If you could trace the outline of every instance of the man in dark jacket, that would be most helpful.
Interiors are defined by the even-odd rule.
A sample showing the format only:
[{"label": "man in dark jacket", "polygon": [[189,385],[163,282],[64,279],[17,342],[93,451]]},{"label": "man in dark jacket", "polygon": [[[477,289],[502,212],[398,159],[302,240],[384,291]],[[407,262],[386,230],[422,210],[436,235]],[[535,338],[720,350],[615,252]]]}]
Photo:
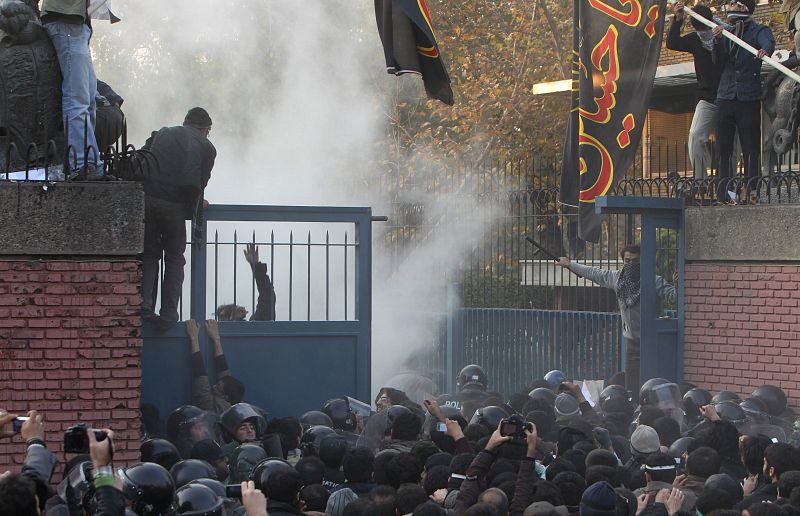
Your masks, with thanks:
[{"label": "man in dark jacket", "polygon": [[748,508],[754,504],[764,502],[773,502],[777,500],[778,496],[778,485],[781,475],[786,472],[796,470],[800,467],[798,463],[798,450],[786,443],[778,443],[768,446],[764,454],[764,463],[763,472],[766,483],[744,498],[736,507],[740,511]]},{"label": "man in dark jacket", "polygon": [[162,321],[178,321],[178,308],[184,276],[186,236],[185,220],[193,218],[202,200],[202,193],[209,180],[216,156],[216,150],[208,140],[212,124],[211,118],[203,108],[195,107],[188,111],[182,126],[165,127],[152,134],[142,148],[151,153],[158,168],[144,177],[145,203],[145,231],[143,261],[142,296],[142,314],[145,319],[155,319],[155,299],[160,260],[163,253],[164,267],[164,277],[161,292],[161,305],[160,316]]},{"label": "man in dark jacket", "polygon": [[[692,54],[698,86],[697,93],[697,102],[689,132],[688,141],[689,157],[693,167],[695,179],[704,179],[711,164],[710,136],[714,128],[717,111],[715,101],[723,65],[713,62],[712,55],[714,38],[710,28],[691,17],[691,25],[696,30],[681,37],[681,30],[685,17],[683,2],[678,2],[673,5],[675,15],[667,36],[666,45],[669,49]],[[692,10],[712,22],[713,16],[710,8],[704,5],[695,5]]]},{"label": "man in dark jacket", "polygon": [[760,75],[763,56],[772,55],[775,48],[774,36],[769,28],[754,21],[752,15],[755,8],[755,0],[732,0],[728,5],[728,21],[733,27],[730,31],[758,50],[758,56],[753,55],[728,39],[722,36],[723,27],[719,25],[711,30],[715,36],[713,55],[714,62],[723,66],[716,102],[718,110],[716,133],[719,151],[719,162],[718,175],[721,180],[718,190],[718,199],[722,202],[732,200],[728,193],[731,189],[724,179],[733,177],[733,140],[737,130],[741,145],[745,176],[752,179],[760,175],[761,109],[762,88]]}]

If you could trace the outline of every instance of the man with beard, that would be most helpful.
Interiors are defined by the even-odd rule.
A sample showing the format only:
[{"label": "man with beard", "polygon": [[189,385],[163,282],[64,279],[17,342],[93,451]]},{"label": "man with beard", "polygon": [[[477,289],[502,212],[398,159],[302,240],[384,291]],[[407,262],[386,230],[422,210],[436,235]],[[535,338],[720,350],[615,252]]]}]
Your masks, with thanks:
[{"label": "man with beard", "polygon": [[[596,268],[572,262],[566,257],[559,257],[558,265],[568,269],[579,276],[586,278],[603,287],[614,289],[617,298],[623,323],[623,334],[626,345],[626,361],[625,368],[626,386],[630,392],[639,392],[640,382],[640,257],[641,252],[639,245],[628,245],[622,249],[620,255],[624,264],[622,270],[610,270]],[[676,302],[676,289],[660,276],[656,276],[655,280],[656,294],[670,304]]]}]

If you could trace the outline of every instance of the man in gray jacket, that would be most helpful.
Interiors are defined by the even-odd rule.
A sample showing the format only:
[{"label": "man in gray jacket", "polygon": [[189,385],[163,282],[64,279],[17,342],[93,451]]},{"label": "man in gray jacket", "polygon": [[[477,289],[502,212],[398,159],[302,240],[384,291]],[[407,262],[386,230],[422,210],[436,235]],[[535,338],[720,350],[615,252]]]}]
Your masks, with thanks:
[{"label": "man in gray jacket", "polygon": [[[611,270],[595,268],[570,261],[567,257],[560,257],[558,264],[580,276],[586,278],[603,287],[614,289],[617,298],[623,323],[623,334],[626,344],[626,361],[625,368],[626,386],[631,393],[638,395],[640,384],[640,259],[641,252],[639,245],[628,245],[621,251],[620,256],[623,261],[623,268],[619,270]],[[656,276],[655,280],[656,294],[668,303],[676,303],[676,289],[660,276]]]}]

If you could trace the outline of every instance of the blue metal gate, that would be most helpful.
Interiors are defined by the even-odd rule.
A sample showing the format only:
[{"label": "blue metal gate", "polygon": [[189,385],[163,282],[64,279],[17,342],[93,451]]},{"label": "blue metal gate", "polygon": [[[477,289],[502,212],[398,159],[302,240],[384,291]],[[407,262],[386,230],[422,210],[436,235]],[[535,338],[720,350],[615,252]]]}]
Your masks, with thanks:
[{"label": "blue metal gate", "polygon": [[[220,205],[206,208],[202,234],[210,236],[210,226],[217,226],[212,239],[190,245],[190,289],[191,317],[201,322],[210,316],[220,291],[236,302],[243,297],[241,286],[250,282],[236,275],[239,254],[247,242],[258,244],[275,286],[278,310],[277,321],[219,321],[221,341],[232,374],[246,385],[245,400],[266,409],[271,415],[294,415],[320,407],[329,397],[346,395],[365,400],[370,399],[371,308],[371,209],[358,207],[308,207]],[[158,406],[163,419],[175,407],[191,402],[190,350],[183,323],[177,323],[162,334],[146,324],[142,357],[142,402]],[[201,347],[209,374],[214,378],[211,344],[201,328]],[[237,236],[247,224],[258,224],[251,239],[242,241]],[[219,232],[234,227],[232,241],[220,241]],[[333,234],[337,231],[345,236],[337,240]],[[254,304],[255,293],[249,296]]]}]

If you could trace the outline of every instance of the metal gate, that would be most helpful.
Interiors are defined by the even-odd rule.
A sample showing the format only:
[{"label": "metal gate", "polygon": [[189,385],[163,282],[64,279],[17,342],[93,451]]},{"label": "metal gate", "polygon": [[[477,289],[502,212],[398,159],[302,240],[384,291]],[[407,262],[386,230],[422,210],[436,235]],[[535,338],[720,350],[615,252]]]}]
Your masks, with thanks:
[{"label": "metal gate", "polygon": [[[275,285],[277,321],[222,321],[218,323],[223,348],[232,374],[246,386],[245,400],[263,408],[273,415],[296,415],[308,410],[318,409],[329,397],[347,395],[368,401],[370,396],[371,314],[371,209],[364,207],[319,207],[218,205],[206,208],[203,226],[204,241],[192,243],[187,250],[190,284],[183,297],[191,300],[190,316],[199,321],[213,317],[214,309],[220,300],[253,307],[256,297],[248,266],[240,254],[247,243],[255,243]],[[157,406],[163,419],[174,408],[191,402],[190,348],[183,323],[177,323],[162,334],[145,324],[142,357],[142,402]],[[214,381],[213,350],[201,324],[201,348],[210,377]]]}]

